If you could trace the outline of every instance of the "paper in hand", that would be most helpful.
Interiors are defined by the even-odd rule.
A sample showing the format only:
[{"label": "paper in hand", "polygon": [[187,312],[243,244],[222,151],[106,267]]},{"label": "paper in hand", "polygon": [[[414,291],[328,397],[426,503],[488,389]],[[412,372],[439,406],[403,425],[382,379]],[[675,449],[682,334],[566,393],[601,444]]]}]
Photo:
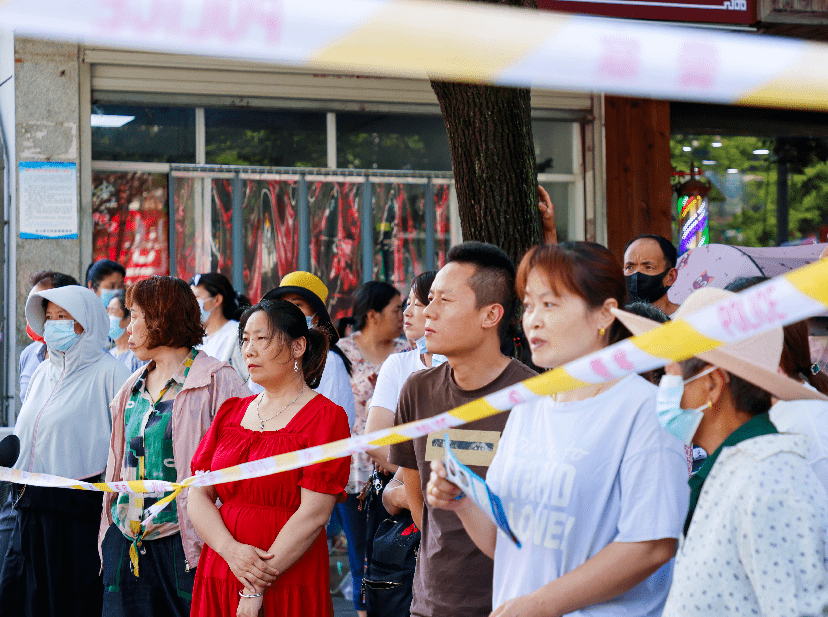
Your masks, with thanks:
[{"label": "paper in hand", "polygon": [[444,439],[445,454],[444,459],[448,480],[462,489],[468,499],[472,499],[486,516],[510,539],[520,548],[521,544],[510,528],[499,497],[490,490],[483,479],[466,466],[462,464],[452,451],[447,433]]}]

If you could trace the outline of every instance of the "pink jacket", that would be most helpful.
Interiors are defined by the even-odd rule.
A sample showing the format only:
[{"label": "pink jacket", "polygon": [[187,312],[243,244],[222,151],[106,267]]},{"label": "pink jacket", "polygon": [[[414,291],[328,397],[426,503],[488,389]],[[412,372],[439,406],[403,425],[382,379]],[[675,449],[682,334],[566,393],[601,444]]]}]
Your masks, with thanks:
[{"label": "pink jacket", "polygon": [[[220,406],[229,398],[251,396],[250,392],[239,375],[229,364],[199,352],[190,369],[181,391],[174,399],[172,423],[173,450],[178,482],[190,476],[190,465],[191,459]],[[121,472],[125,448],[124,425],[125,407],[130,398],[133,386],[144,371],[143,367],[132,375],[117,394],[110,405],[112,416],[112,433],[106,472],[106,482],[122,481]],[[176,499],[181,536],[188,568],[197,566],[203,542],[197,534],[187,514],[188,489],[184,489]],[[112,506],[117,497],[118,493],[105,493],[99,539],[99,553],[106,532],[112,523]]]}]

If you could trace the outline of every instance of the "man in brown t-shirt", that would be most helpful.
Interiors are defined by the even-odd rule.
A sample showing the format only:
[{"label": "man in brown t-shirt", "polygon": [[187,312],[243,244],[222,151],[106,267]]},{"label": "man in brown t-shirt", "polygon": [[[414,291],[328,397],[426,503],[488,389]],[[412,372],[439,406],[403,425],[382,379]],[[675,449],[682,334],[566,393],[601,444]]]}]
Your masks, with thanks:
[{"label": "man in brown t-shirt", "polygon": [[[431,287],[428,306],[425,310],[427,346],[430,352],[445,355],[449,361],[441,366],[412,374],[402,388],[396,414],[396,425],[431,417],[534,376],[535,372],[519,362],[503,355],[500,350],[501,341],[515,306],[514,286],[515,268],[508,256],[497,247],[479,242],[468,242],[455,247],[448,253],[448,263],[437,275]],[[430,473],[430,461],[443,456],[444,433],[448,432],[453,450],[463,462],[484,478],[509,414],[503,413],[462,426],[391,446],[390,461],[402,468],[406,494],[412,514],[421,531],[421,541],[414,582],[414,598],[411,609],[411,617],[457,617],[486,616],[491,612],[493,562],[475,546],[455,513],[427,508],[423,498]]]}]

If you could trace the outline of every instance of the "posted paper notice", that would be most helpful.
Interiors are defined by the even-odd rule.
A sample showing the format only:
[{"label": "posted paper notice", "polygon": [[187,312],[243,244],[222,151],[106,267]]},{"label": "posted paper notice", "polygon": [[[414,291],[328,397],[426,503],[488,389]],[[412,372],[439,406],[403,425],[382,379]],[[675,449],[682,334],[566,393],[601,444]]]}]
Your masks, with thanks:
[{"label": "posted paper notice", "polygon": [[78,235],[78,204],[77,167],[76,163],[60,162],[20,162],[18,180],[19,187],[20,237],[26,239],[76,239]]}]

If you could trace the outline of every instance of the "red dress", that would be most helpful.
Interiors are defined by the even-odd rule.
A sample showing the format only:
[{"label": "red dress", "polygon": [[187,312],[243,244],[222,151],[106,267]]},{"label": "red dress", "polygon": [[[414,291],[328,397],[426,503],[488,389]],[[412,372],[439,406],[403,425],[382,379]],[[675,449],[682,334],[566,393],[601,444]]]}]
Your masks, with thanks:
[{"label": "red dress", "polygon": [[[246,462],[347,438],[350,434],[346,412],[321,394],[317,395],[300,410],[282,430],[259,432],[241,427],[241,420],[254,397],[228,399],[221,407],[193,457],[191,467],[193,471],[217,470]],[[234,538],[240,542],[268,550],[281,529],[300,506],[300,487],[324,494],[342,494],[348,480],[350,456],[265,477],[215,485],[222,504],[219,510],[225,525]],[[322,532],[304,555],[264,593],[263,612],[264,616],[321,617],[333,615],[330,588],[329,562],[326,535]],[[242,586],[223,559],[205,544],[198,566],[193,593],[191,616],[235,616]]]}]

